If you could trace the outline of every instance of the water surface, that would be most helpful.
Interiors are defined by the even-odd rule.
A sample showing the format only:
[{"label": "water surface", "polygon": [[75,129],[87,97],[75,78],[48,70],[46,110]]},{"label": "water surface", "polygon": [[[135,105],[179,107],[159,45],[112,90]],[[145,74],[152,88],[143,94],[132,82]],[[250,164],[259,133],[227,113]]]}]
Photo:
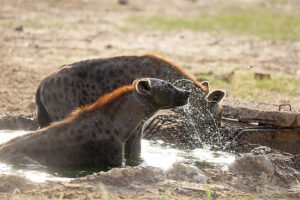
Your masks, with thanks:
[{"label": "water surface", "polygon": [[[209,150],[209,146],[205,146],[204,148],[199,148],[192,150],[180,150],[173,147],[161,141],[154,141],[142,140],[142,144],[141,163],[142,166],[149,166],[165,170],[171,167],[174,162],[179,161],[187,161],[199,167],[205,167],[227,169],[227,166],[234,161],[235,157],[233,154],[217,151],[218,152]],[[92,168],[87,169],[77,168],[65,168],[61,169],[55,168],[49,168],[41,166],[25,166],[21,168],[6,164],[0,162],[0,174],[17,174],[22,175],[31,180],[37,182],[43,182],[47,180],[70,180],[70,178],[84,176],[88,174],[92,174],[104,170],[108,170],[110,169]],[[23,135],[29,132],[25,131],[16,131],[0,130],[0,144],[5,142],[15,137]]]}]

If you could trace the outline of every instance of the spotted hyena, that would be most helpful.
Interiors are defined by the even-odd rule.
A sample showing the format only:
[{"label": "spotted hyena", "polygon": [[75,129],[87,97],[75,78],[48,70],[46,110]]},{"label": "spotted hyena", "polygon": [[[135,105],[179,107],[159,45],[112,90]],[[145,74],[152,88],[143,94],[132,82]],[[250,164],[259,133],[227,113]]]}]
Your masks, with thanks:
[{"label": "spotted hyena", "polygon": [[[190,149],[198,148],[203,146],[203,142],[205,143],[212,144],[215,146],[221,145],[222,138],[218,134],[219,130],[213,131],[205,131],[205,126],[209,128],[214,125],[210,124],[206,124],[210,121],[204,120],[204,121],[187,118],[178,111],[181,108],[176,108],[176,112],[168,111],[163,110],[157,113],[148,120],[144,125],[142,129],[143,136],[145,139],[160,140],[170,144],[181,148]],[[207,95],[208,107],[211,113],[215,118],[214,122],[219,128],[221,125],[222,106],[221,103],[225,95],[224,91],[219,90],[215,90]],[[199,135],[198,131],[203,131]],[[194,125],[191,121],[195,121]],[[197,126],[200,127],[202,128],[197,128]]]},{"label": "spotted hyena", "polygon": [[[169,83],[159,79],[146,78],[137,80],[131,85],[125,85],[111,92],[100,97],[95,103],[83,106],[74,111],[65,119],[40,130],[15,138],[1,145],[0,146],[0,160],[15,164],[37,164],[49,166],[94,166],[113,167],[122,165],[124,150],[124,146],[128,138],[132,136],[133,130],[140,124],[143,119],[150,117],[160,109],[177,107],[186,104],[189,96],[189,92],[175,87]],[[134,151],[129,153],[138,154],[140,150],[140,140],[136,140],[129,149]]]},{"label": "spotted hyena", "polygon": [[167,60],[161,57],[147,54],[148,55],[134,56],[121,56],[102,59],[88,60],[63,66],[56,72],[45,78],[40,84],[36,92],[37,118],[41,127],[47,126],[52,122],[60,120],[64,118],[76,107],[92,103],[97,100],[98,97],[119,87],[125,84],[129,84],[134,80],[138,78],[148,77],[161,79],[173,83],[178,80],[183,79],[187,79],[192,81],[194,85],[202,91],[202,95],[196,98],[200,106],[208,103],[205,97],[209,92],[208,82],[200,83],[188,75],[179,67]]},{"label": "spotted hyena", "polygon": [[222,112],[223,110],[222,104],[221,104],[226,95],[224,91],[220,90],[216,90],[212,92],[207,96],[207,97],[209,109],[211,113],[214,117],[218,126],[220,127],[221,125]]}]

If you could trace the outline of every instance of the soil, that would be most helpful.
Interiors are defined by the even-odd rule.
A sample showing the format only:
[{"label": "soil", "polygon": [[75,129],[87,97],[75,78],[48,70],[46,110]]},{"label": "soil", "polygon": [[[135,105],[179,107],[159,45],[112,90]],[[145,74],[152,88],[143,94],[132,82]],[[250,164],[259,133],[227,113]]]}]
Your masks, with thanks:
[{"label": "soil", "polygon": [[[277,71],[289,75],[300,75],[300,42],[280,41],[276,42],[266,41],[258,41],[254,38],[242,37],[222,37],[209,33],[181,30],[169,32],[136,30],[132,31],[121,27],[128,26],[126,19],[132,16],[151,16],[161,13],[170,16],[192,16],[219,3],[221,1],[189,0],[158,0],[146,1],[130,0],[128,5],[119,5],[116,0],[46,0],[42,1],[34,0],[1,0],[0,7],[0,114],[35,114],[35,91],[40,81],[50,73],[55,72],[61,65],[87,59],[112,56],[122,54],[146,53],[150,52],[161,54],[181,66],[190,73],[196,73],[204,69],[231,66],[256,66],[263,71]],[[103,192],[98,185],[99,180],[104,182],[112,199],[159,199],[166,192],[166,199],[203,199],[205,195],[205,185],[188,179],[175,180],[168,178],[162,172],[138,167],[132,170],[138,174],[122,177],[116,180],[109,176],[104,180],[101,173],[83,178],[76,179],[70,182],[49,182],[41,184],[33,183],[25,179],[12,175],[0,175],[0,199],[10,199],[12,192],[17,193],[12,198],[27,199],[58,199],[62,193],[64,199],[95,199],[104,198]],[[269,184],[267,189],[256,183],[260,180],[252,180],[219,170],[206,169],[202,172],[208,176],[208,186],[212,189],[212,197],[222,196],[222,199],[241,199],[249,195],[249,199],[270,199],[275,192],[280,193],[273,198],[281,199],[298,199],[297,193],[300,189],[296,187],[285,188],[280,185]],[[245,3],[258,2],[249,0]],[[230,0],[235,3],[239,0]]]},{"label": "soil", "polygon": [[215,199],[219,198],[224,199],[238,200],[243,199],[299,199],[300,196],[299,185],[288,186],[278,179],[266,176],[245,175],[232,172],[213,169],[204,169],[198,172],[202,176],[207,178],[207,183],[201,179],[196,179],[189,175],[188,169],[186,172],[178,170],[171,170],[164,172],[154,169],[137,166],[138,167],[122,169],[116,168],[107,172],[102,172],[81,178],[77,178],[69,182],[58,182],[34,183],[15,175],[1,175],[0,180],[3,185],[0,185],[0,198],[3,199],[65,199],[152,199],[185,199],[207,199],[206,187],[210,188],[211,197]]}]

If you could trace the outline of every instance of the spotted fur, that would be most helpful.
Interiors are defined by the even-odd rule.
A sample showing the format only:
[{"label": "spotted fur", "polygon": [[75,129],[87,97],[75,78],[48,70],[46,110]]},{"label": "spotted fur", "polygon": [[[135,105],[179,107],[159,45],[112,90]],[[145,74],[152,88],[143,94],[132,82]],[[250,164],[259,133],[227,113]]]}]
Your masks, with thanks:
[{"label": "spotted fur", "polygon": [[[168,60],[157,55],[145,54],[146,55],[119,56],[110,58],[90,60],[75,63],[61,67],[58,71],[45,78],[39,86],[36,93],[37,113],[37,118],[40,125],[42,127],[48,126],[51,122],[63,119],[76,107],[92,103],[97,100],[99,96],[112,91],[120,86],[132,83],[133,80],[145,77],[149,77],[161,79],[173,83],[180,79],[190,79],[203,93],[208,94],[208,87],[200,83],[188,75],[179,67]],[[202,104],[206,103],[205,97],[198,100],[203,102]]]},{"label": "spotted fur", "polygon": [[13,139],[0,146],[0,160],[15,164],[37,164],[49,166],[86,166],[111,167],[120,166],[123,160],[125,143],[130,150],[137,150],[129,153],[134,153],[139,154],[141,139],[129,142],[132,147],[126,144],[134,129],[140,124],[143,119],[150,117],[159,109],[180,106],[184,105],[187,101],[189,96],[189,92],[177,88],[165,81],[158,79],[140,79],[131,86],[124,86],[112,92],[101,97],[94,103],[83,108],[79,108],[63,121],[57,122],[47,127],[31,133]]}]

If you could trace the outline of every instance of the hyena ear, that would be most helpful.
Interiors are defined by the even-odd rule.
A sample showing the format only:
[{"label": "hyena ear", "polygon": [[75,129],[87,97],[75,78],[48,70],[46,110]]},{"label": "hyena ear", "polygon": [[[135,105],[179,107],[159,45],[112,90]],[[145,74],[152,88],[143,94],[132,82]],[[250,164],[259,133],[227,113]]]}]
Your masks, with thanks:
[{"label": "hyena ear", "polygon": [[224,98],[226,95],[226,93],[224,91],[220,90],[216,90],[212,91],[212,92],[208,94],[207,99],[208,101],[213,102],[221,102]]},{"label": "hyena ear", "polygon": [[204,81],[200,83],[206,88],[204,89],[208,90],[206,91],[209,92],[209,82],[208,81]]},{"label": "hyena ear", "polygon": [[135,79],[134,84],[138,93],[142,95],[148,95],[150,94],[150,90],[151,88],[149,79],[139,79],[141,80],[136,80]]}]

